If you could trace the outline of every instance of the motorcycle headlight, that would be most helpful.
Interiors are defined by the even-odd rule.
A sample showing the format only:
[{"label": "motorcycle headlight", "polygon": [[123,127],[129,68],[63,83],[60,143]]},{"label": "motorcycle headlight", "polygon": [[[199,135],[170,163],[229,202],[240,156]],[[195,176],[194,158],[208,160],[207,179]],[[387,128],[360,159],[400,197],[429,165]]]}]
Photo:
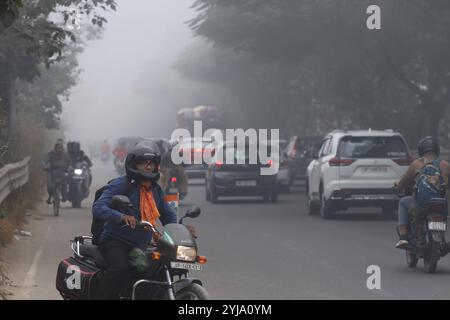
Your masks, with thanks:
[{"label": "motorcycle headlight", "polygon": [[74,171],[75,175],[82,175],[83,171],[82,169],[75,169]]},{"label": "motorcycle headlight", "polygon": [[196,248],[192,247],[182,246],[178,246],[177,249],[177,260],[187,261],[192,262],[196,260],[197,255]]}]

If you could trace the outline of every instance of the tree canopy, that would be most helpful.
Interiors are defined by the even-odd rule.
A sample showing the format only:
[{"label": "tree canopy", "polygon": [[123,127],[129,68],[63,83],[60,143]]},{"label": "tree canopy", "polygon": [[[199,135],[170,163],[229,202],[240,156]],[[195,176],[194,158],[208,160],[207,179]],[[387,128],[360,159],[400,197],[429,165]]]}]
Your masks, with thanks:
[{"label": "tree canopy", "polygon": [[[326,131],[335,127],[352,128],[392,128],[403,131],[411,142],[426,134],[437,135],[446,128],[450,94],[450,2],[443,0],[426,1],[414,0],[281,0],[196,0],[193,6],[199,14],[188,23],[195,34],[205,39],[214,46],[213,51],[219,51],[228,56],[227,61],[217,59],[215,64],[223,64],[239,73],[237,66],[243,66],[253,81],[240,84],[240,89],[233,87],[232,77],[222,83],[239,95],[249,113],[270,119],[274,114],[283,112],[286,123],[295,118],[289,126],[291,130]],[[374,3],[381,8],[381,30],[369,30],[366,26],[367,8]],[[186,76],[195,75],[191,72],[196,68],[185,55],[181,64]],[[213,78],[218,81],[224,80],[222,75],[210,72]],[[256,84],[260,95],[249,89]],[[318,112],[328,117],[316,117]],[[200,69],[206,66],[198,65]],[[304,124],[300,129],[298,124]]]}]

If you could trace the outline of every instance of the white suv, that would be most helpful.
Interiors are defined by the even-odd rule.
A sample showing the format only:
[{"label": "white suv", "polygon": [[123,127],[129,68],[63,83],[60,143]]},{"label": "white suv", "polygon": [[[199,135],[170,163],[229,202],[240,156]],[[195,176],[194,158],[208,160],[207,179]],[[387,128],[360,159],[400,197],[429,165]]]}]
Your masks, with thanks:
[{"label": "white suv", "polygon": [[392,187],[394,182],[398,180],[405,173],[413,159],[410,154],[407,144],[401,134],[392,130],[376,131],[372,130],[360,131],[347,131],[337,130],[330,133],[323,139],[317,157],[308,165],[306,187],[307,203],[310,214],[319,213],[325,219],[331,219],[337,211],[345,210],[351,207],[382,207],[385,217],[392,217],[398,204],[398,197],[396,192]]}]

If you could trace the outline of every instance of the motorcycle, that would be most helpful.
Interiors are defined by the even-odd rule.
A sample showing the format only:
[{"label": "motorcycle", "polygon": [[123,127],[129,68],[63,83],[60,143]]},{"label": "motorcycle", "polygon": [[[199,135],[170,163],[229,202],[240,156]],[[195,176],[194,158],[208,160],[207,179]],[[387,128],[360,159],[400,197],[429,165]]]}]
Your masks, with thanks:
[{"label": "motorcycle", "polygon": [[434,198],[423,208],[416,208],[413,213],[409,215],[408,234],[408,245],[406,249],[406,258],[407,266],[411,268],[415,268],[420,258],[424,260],[424,268],[426,272],[433,273],[436,271],[438,260],[449,252],[449,247],[445,239],[445,234],[447,226],[447,208],[448,204],[446,198]]},{"label": "motorcycle", "polygon": [[168,180],[164,190],[165,198],[164,196],[165,201],[169,203],[171,205],[178,215],[180,201],[185,197],[180,193],[179,180],[180,182],[179,174],[178,170],[175,168],[171,168],[168,172]]},{"label": "motorcycle", "polygon": [[179,183],[180,179],[179,174],[177,169],[173,168],[169,170],[169,179],[166,187],[164,191],[165,191],[165,194],[179,194],[180,192]]},{"label": "motorcycle", "polygon": [[[197,218],[200,213],[200,208],[192,207],[178,222],[166,225],[160,233],[152,224],[146,221],[140,221],[136,226],[157,235],[158,240],[147,248],[146,255],[149,260],[149,267],[144,271],[136,272],[125,291],[119,295],[121,300],[208,300],[209,296],[201,281],[190,277],[189,270],[201,271],[207,262],[206,257],[198,255],[198,247],[195,239],[183,223],[183,218]],[[74,256],[61,261],[58,268],[56,287],[65,300],[75,300],[94,299],[96,290],[107,266],[98,248],[90,243],[92,237],[80,236],[69,242]],[[117,208],[136,210],[126,196],[113,196],[112,207]]]},{"label": "motorcycle", "polygon": [[90,170],[87,165],[83,162],[76,162],[70,179],[69,190],[69,199],[72,204],[72,208],[81,208],[81,201],[89,196],[90,176]]}]

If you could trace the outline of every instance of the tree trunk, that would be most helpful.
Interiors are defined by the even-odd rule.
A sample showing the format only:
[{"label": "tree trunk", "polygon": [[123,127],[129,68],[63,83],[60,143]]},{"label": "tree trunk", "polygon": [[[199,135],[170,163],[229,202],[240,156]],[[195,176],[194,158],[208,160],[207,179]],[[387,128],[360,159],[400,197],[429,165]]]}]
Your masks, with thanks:
[{"label": "tree trunk", "polygon": [[5,128],[7,132],[7,136],[10,137],[14,131],[16,124],[16,117],[17,119],[16,110],[16,101],[17,97],[16,90],[16,83],[15,79],[4,83],[1,90],[3,101],[2,101],[6,115],[6,124]]}]

